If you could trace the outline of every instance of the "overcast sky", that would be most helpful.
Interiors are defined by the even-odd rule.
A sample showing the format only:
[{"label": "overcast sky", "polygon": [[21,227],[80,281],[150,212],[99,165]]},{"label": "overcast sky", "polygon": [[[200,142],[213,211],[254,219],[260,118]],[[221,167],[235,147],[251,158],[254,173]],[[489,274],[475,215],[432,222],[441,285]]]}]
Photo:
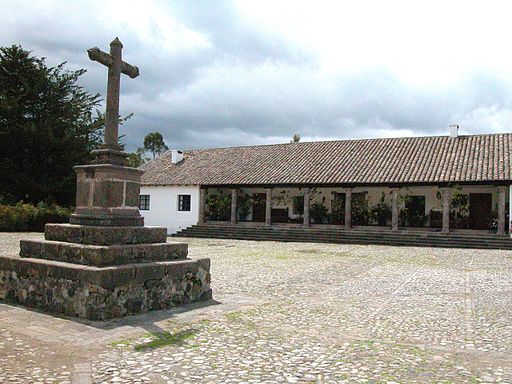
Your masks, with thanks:
[{"label": "overcast sky", "polygon": [[124,60],[139,67],[141,75],[136,80],[123,76],[121,84],[121,114],[135,114],[120,130],[130,151],[141,145],[143,138],[148,132],[161,131],[169,147],[183,149],[288,142],[296,131],[306,141],[313,140],[447,134],[449,124],[460,123],[462,134],[512,131],[512,8],[507,1],[328,1],[223,1],[217,0],[145,1],[12,1],[0,0],[0,46],[19,44],[36,55],[46,57],[49,65],[67,61],[69,69],[87,68],[80,84],[91,92],[106,95],[106,68],[88,59],[86,49],[96,46],[108,52],[109,42],[117,35],[124,45]]}]

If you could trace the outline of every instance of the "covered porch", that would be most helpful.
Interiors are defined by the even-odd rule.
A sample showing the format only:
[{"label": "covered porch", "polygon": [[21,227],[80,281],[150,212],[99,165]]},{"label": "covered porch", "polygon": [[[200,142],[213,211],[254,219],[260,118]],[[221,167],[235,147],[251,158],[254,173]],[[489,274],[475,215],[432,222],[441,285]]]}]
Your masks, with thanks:
[{"label": "covered porch", "polygon": [[466,185],[398,185],[366,186],[336,186],[332,185],[312,186],[219,186],[200,187],[199,224],[212,223],[227,223],[250,228],[255,226],[315,228],[376,231],[374,230],[395,231],[434,232],[502,236],[509,232],[510,200],[509,185],[470,184]]}]

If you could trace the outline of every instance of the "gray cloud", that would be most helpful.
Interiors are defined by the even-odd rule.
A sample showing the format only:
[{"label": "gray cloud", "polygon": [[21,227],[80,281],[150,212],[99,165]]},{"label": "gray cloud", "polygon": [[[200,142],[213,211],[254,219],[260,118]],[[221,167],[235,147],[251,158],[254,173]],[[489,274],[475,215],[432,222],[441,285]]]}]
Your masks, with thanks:
[{"label": "gray cloud", "polygon": [[460,122],[463,133],[494,132],[506,130],[512,121],[512,84],[509,80],[477,68],[457,84],[446,87],[420,87],[404,83],[384,68],[365,69],[347,74],[325,74],[320,70],[313,53],[248,22],[230,2],[178,1],[163,5],[164,9],[185,27],[203,37],[208,44],[175,51],[161,48],[165,34],[156,23],[150,26],[154,41],[148,41],[134,30],[107,23],[98,4],[59,3],[53,7],[33,9],[31,2],[6,2],[0,15],[0,44],[4,46],[17,43],[39,56],[46,56],[52,65],[67,60],[69,69],[88,68],[81,82],[89,91],[104,94],[106,85],[106,69],[88,60],[85,50],[94,45],[106,50],[111,39],[118,34],[125,46],[125,59],[141,68],[141,76],[134,80],[124,78],[122,84],[121,114],[134,113],[134,117],[122,127],[128,149],[132,150],[139,146],[147,133],[157,130],[161,132],[170,146],[184,148],[242,145],[288,141],[296,131],[306,139],[323,139],[438,134],[446,134],[449,123]]}]

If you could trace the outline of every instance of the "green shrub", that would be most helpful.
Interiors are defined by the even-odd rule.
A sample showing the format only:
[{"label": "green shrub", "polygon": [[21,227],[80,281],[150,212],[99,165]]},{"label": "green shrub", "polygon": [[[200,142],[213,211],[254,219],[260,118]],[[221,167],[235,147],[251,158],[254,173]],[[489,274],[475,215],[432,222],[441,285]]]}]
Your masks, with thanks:
[{"label": "green shrub", "polygon": [[238,214],[240,221],[245,221],[250,213],[252,207],[254,203],[254,199],[252,197],[245,193],[241,192],[238,197],[238,202],[237,200],[238,205],[237,210],[238,210]]},{"label": "green shrub", "polygon": [[48,205],[44,203],[40,203],[36,206],[20,202],[15,205],[0,205],[0,231],[9,232],[36,231],[44,231],[44,227],[46,223],[61,223],[68,222],[72,212],[70,208],[65,208],[55,205]]},{"label": "green shrub", "polygon": [[310,213],[311,217],[314,221],[317,224],[321,224],[327,221],[328,216],[328,212],[327,208],[324,204],[315,202],[316,203],[312,204]]},{"label": "green shrub", "polygon": [[370,213],[368,200],[365,192],[360,193],[352,193],[352,224],[357,225],[368,225],[369,223]]},{"label": "green shrub", "polygon": [[231,197],[223,193],[223,191],[219,191],[218,195],[214,194],[206,197],[206,204],[208,211],[208,220],[215,221],[230,221],[231,201]]},{"label": "green shrub", "polygon": [[345,194],[337,195],[333,201],[332,199],[331,208],[331,213],[328,217],[328,222],[332,224],[339,225],[344,225],[345,219]]},{"label": "green shrub", "polygon": [[374,221],[380,226],[386,226],[388,221],[391,220],[392,215],[392,211],[391,207],[385,200],[385,194],[386,193],[382,192],[381,197],[379,201],[376,205],[371,208],[371,216]]}]

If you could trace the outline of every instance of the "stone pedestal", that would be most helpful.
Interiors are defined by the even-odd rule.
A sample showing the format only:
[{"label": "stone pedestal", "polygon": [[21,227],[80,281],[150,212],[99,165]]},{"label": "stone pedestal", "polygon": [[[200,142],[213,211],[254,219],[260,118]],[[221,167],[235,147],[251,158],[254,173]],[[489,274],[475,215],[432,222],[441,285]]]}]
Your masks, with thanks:
[{"label": "stone pedestal", "polygon": [[94,164],[73,167],[77,174],[77,184],[76,207],[75,213],[71,216],[70,223],[82,225],[109,226],[143,226],[143,218],[138,211],[140,190],[140,181],[143,171],[138,169],[112,164]]},{"label": "stone pedestal", "polygon": [[167,228],[143,227],[143,219],[138,210],[141,170],[112,163],[77,166],[77,197],[76,209],[70,220],[70,224],[46,224],[44,240],[21,240],[19,256],[0,256],[0,299],[47,310],[52,312],[94,320],[104,320],[147,312],[151,310],[171,308],[179,305],[211,298],[210,281],[210,259],[188,260],[188,245],[184,243],[167,243]]}]

